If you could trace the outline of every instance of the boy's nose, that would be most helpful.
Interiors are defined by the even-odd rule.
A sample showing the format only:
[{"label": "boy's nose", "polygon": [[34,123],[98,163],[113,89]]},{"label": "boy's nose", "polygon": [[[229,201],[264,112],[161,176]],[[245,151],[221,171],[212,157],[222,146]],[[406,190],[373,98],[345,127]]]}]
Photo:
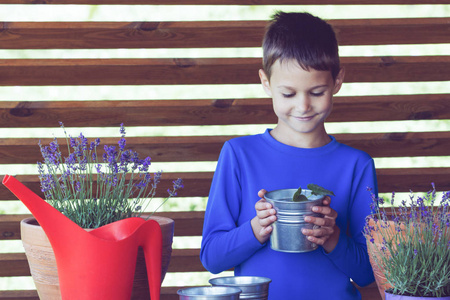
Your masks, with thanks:
[{"label": "boy's nose", "polygon": [[309,111],[311,106],[311,102],[308,96],[306,96],[302,95],[304,96],[299,96],[297,100],[296,98],[296,109],[300,112],[305,112]]}]

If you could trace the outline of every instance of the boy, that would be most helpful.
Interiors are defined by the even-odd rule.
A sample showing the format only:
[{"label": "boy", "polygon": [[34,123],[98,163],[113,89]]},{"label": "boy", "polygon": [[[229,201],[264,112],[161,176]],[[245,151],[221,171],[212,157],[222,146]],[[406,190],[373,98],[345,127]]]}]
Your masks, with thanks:
[{"label": "boy", "polygon": [[[265,34],[263,45],[263,69],[259,73],[263,88],[273,101],[273,109],[278,118],[277,127],[262,134],[232,139],[224,144],[213,180],[205,215],[201,254],[202,263],[211,273],[218,273],[234,267],[235,275],[265,276],[272,279],[269,290],[269,300],[308,299],[361,299],[360,292],[351,284],[350,279],[362,287],[374,281],[366,248],[365,238],[362,233],[365,218],[370,212],[370,199],[365,187],[372,187],[376,190],[376,176],[373,160],[368,154],[339,143],[325,132],[324,122],[332,109],[332,98],[341,88],[345,71],[340,67],[337,42],[332,27],[322,20],[307,13],[286,13],[278,12],[274,17]],[[321,227],[303,232],[313,243],[320,245],[315,251],[304,253],[285,253],[272,250],[268,241],[272,229],[271,225],[276,219],[275,210],[263,198],[265,192],[278,189],[305,187],[311,182],[333,191],[336,196],[324,198],[323,207],[313,207],[314,211],[324,214],[323,218],[310,218],[305,220]]]}]

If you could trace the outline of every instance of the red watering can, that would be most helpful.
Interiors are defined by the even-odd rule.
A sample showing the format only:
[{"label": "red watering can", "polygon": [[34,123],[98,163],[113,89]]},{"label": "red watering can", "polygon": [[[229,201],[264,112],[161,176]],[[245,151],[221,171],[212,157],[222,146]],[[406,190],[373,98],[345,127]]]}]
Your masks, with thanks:
[{"label": "red watering can", "polygon": [[26,205],[45,232],[52,246],[56,259],[62,300],[127,300],[131,297],[138,247],[142,246],[145,256],[151,300],[160,300],[161,278],[162,238],[160,226],[156,221],[134,217],[121,220],[90,231],[86,231],[65,216],[41,198],[12,176],[6,175],[3,180],[3,184],[9,189]]}]

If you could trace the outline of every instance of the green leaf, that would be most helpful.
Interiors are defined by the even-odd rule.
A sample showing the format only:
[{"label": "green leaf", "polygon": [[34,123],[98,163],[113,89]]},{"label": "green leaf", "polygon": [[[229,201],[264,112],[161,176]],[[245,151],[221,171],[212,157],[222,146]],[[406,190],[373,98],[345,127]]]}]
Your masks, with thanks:
[{"label": "green leaf", "polygon": [[302,190],[300,186],[298,189],[293,196],[293,197],[292,201],[295,202],[307,201],[308,199],[305,195],[301,194]]},{"label": "green leaf", "polygon": [[311,191],[313,195],[330,195],[335,196],[335,194],[331,191],[328,190],[322,187],[315,184],[308,184],[307,186]]}]

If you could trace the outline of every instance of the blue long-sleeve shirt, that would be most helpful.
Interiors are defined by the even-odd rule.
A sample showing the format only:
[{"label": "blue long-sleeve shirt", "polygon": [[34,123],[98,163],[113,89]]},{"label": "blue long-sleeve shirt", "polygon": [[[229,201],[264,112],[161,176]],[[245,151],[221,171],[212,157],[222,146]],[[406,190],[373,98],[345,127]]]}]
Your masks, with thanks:
[{"label": "blue long-sleeve shirt", "polygon": [[[367,154],[338,142],[331,136],[332,141],[323,147],[307,149],[289,146],[276,141],[270,134],[270,129],[262,134],[236,138],[225,143],[221,152],[211,188],[205,215],[201,253],[201,260],[206,269],[213,273],[218,273],[234,267],[235,275],[265,276],[272,279],[269,289],[269,300],[290,299],[342,299],[349,300],[362,298],[349,279],[362,286],[372,283],[374,279],[367,252],[365,239],[362,233],[365,219],[370,212],[370,195],[365,188],[370,187],[377,193],[377,184],[373,159]],[[285,253],[272,250],[269,242],[262,244],[254,237],[250,222],[256,214],[254,205],[260,199],[257,194],[260,189],[272,190],[290,188],[306,187],[310,183],[317,184],[333,191],[336,196],[331,197],[331,207],[339,213],[336,222],[341,232],[337,246],[331,253],[327,253],[320,247],[315,251],[304,253]]]}]

